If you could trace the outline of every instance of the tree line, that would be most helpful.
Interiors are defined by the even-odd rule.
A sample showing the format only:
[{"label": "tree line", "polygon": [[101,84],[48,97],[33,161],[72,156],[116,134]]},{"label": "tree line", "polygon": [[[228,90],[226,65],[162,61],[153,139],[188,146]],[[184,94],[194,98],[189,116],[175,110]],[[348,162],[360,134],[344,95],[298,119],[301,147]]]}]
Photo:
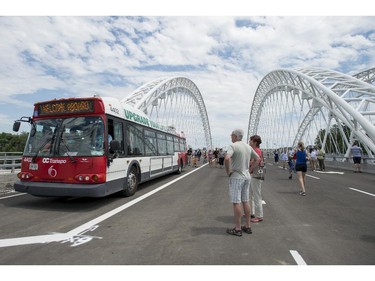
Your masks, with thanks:
[{"label": "tree line", "polygon": [[5,132],[1,133],[0,134],[0,152],[23,152],[29,133],[23,132],[19,134],[3,133]]},{"label": "tree line", "polygon": [[[346,143],[344,141],[344,137],[342,133],[343,132],[347,140],[348,138],[349,140],[351,133],[351,129],[343,123],[341,124],[342,132],[340,130],[338,125],[336,124],[330,127],[327,139],[326,138],[325,148],[325,152],[328,153],[334,153],[337,151],[340,153],[345,154],[347,147]],[[317,146],[321,145],[323,141],[324,137],[326,133],[326,129],[320,129],[314,143]],[[364,146],[360,143],[359,142],[359,146],[365,151]]]}]

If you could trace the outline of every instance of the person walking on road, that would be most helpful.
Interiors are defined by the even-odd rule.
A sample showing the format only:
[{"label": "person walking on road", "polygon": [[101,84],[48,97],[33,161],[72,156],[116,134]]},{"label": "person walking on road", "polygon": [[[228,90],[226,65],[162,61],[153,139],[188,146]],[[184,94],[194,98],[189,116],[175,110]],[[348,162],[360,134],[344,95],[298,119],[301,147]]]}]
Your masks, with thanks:
[{"label": "person walking on road", "polygon": [[361,164],[362,152],[362,148],[358,146],[358,141],[354,141],[353,145],[351,148],[351,154],[353,159],[354,167],[354,173],[362,173],[361,170]]},{"label": "person walking on road", "polygon": [[285,170],[288,163],[288,155],[286,151],[284,150],[281,155],[281,160],[283,164],[283,169]]},{"label": "person walking on road", "polygon": [[211,149],[210,149],[208,153],[208,157],[209,167],[212,167],[213,163],[213,153]]},{"label": "person walking on road", "polygon": [[[260,158],[254,150],[246,143],[242,141],[244,134],[243,129],[235,129],[231,135],[232,144],[228,148],[227,152],[224,159],[224,164],[226,172],[229,177],[229,196],[233,206],[235,224],[234,228],[227,229],[227,233],[236,236],[242,236],[242,231],[249,234],[252,233],[250,222],[250,213],[249,194],[251,174],[255,168],[259,165]],[[241,219],[242,215],[241,202],[245,213],[246,222],[245,225],[241,225]],[[250,167],[250,160],[255,158],[254,166]]]},{"label": "person walking on road", "polygon": [[214,157],[215,168],[216,167],[218,166],[218,158],[219,152],[218,148],[216,148],[213,153]]},{"label": "person walking on road", "polygon": [[192,148],[189,148],[187,152],[187,165],[190,166],[191,164],[192,152]]},{"label": "person walking on road", "polygon": [[192,153],[192,167],[195,167],[196,169],[197,165],[198,158],[197,154],[197,150],[194,150]]},{"label": "person walking on road", "polygon": [[293,172],[295,171],[295,162],[294,157],[295,155],[295,151],[291,148],[288,153],[288,159],[289,175],[289,179],[292,179]]},{"label": "person walking on road", "polygon": [[319,148],[317,154],[317,158],[319,166],[320,171],[325,171],[325,162],[324,164],[325,156],[325,151],[323,150],[321,145],[319,145],[318,148]]},{"label": "person walking on road", "polygon": [[313,147],[312,151],[310,153],[310,163],[312,171],[315,171],[316,170],[317,158],[317,151],[316,147]]},{"label": "person walking on road", "polygon": [[[261,180],[261,176],[258,172],[258,169],[254,169],[251,175],[250,193],[251,211],[252,209],[251,216],[251,222],[259,222],[263,221],[263,211],[262,200],[261,187],[263,180]],[[250,145],[258,155],[261,159],[259,165],[260,166],[264,166],[264,160],[260,146],[261,142],[261,137],[258,135],[254,135],[250,137]],[[251,168],[255,160],[252,159],[250,162]]]},{"label": "person walking on road", "polygon": [[225,153],[223,149],[221,148],[220,148],[218,156],[219,158],[219,164],[220,168],[223,168],[224,166],[224,161]]},{"label": "person walking on road", "polygon": [[297,146],[298,148],[296,154],[296,165],[295,167],[297,172],[298,180],[300,184],[300,188],[301,190],[299,194],[303,196],[306,196],[305,183],[307,169],[307,165],[306,161],[308,161],[309,157],[304,146],[304,142],[300,141]]},{"label": "person walking on road", "polygon": [[276,150],[274,152],[274,159],[276,166],[278,164],[279,158],[279,152],[280,151]]}]

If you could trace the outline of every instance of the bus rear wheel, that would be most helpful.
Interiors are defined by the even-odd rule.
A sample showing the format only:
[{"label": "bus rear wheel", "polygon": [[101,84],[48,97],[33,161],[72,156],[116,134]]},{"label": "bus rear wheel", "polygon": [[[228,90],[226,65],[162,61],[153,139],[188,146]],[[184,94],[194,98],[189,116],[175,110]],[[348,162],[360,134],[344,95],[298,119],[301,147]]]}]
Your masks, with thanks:
[{"label": "bus rear wheel", "polygon": [[139,182],[138,177],[137,168],[133,166],[130,170],[128,175],[127,178],[122,194],[127,197],[131,196],[135,194],[137,190]]}]

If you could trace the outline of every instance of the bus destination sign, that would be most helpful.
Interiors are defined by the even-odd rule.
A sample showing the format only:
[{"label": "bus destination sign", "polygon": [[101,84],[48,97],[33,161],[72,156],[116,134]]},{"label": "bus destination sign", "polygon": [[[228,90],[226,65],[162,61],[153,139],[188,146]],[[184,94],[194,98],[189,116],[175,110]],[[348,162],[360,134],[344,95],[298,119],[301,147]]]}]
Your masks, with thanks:
[{"label": "bus destination sign", "polygon": [[43,103],[37,104],[37,111],[36,115],[41,116],[58,115],[71,114],[86,113],[90,113],[94,112],[94,100],[61,100],[59,101],[54,101]]}]

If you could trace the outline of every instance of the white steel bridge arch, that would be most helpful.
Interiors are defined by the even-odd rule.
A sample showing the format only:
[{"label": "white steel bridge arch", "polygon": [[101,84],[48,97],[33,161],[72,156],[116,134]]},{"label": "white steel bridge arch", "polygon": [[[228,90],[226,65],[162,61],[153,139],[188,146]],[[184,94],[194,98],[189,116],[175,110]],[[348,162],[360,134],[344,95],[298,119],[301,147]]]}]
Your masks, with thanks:
[{"label": "white steel bridge arch", "polygon": [[158,79],[145,84],[137,89],[120,102],[128,104],[142,111],[151,118],[162,125],[174,127],[177,131],[184,131],[188,145],[194,148],[212,148],[212,140],[210,127],[207,113],[203,98],[198,88],[193,81],[184,77],[173,77]]},{"label": "white steel bridge arch", "polygon": [[[319,143],[325,148],[329,138],[332,147],[328,149],[334,154],[341,154],[348,158],[352,140],[358,140],[365,149],[369,158],[374,158],[375,150],[375,88],[373,84],[375,80],[375,68],[367,70],[352,76],[329,70],[318,68],[304,68],[295,70],[281,69],[273,71],[266,75],[259,84],[253,101],[249,120],[248,137],[254,134],[260,134],[267,144],[262,146],[272,149],[277,148],[295,147],[298,141],[302,140],[308,145],[314,145],[321,129],[326,133],[320,137]],[[330,133],[333,126],[341,133],[342,138],[337,139]],[[350,136],[345,133],[345,126],[350,129]]]}]

